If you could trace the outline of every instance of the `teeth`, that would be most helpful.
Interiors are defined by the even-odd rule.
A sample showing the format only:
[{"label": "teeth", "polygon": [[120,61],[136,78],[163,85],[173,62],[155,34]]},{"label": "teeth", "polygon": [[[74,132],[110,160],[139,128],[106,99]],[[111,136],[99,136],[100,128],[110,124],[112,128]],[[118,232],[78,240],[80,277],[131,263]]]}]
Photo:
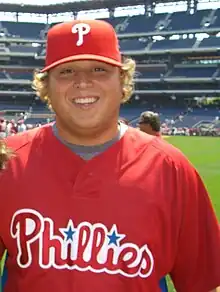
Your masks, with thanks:
[{"label": "teeth", "polygon": [[74,99],[74,101],[72,102],[79,104],[89,104],[93,103],[97,101],[97,98],[92,97],[90,98],[80,98]]}]

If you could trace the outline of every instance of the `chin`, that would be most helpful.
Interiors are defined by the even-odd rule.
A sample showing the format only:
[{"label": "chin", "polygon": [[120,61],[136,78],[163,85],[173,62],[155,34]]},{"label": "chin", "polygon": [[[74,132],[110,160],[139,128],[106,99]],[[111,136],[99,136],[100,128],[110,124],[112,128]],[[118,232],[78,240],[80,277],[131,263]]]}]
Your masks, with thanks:
[{"label": "chin", "polygon": [[83,121],[85,122],[76,123],[78,122],[74,123],[74,127],[78,127],[78,128],[83,130],[83,129],[87,130],[88,129],[92,129],[99,128],[100,126],[100,122],[96,121]]}]

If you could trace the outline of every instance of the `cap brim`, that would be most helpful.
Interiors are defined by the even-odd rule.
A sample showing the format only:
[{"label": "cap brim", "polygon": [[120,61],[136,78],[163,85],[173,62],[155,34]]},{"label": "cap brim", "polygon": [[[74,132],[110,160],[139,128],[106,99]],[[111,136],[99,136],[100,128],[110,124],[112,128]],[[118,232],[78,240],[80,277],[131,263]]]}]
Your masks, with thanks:
[{"label": "cap brim", "polygon": [[87,54],[84,54],[80,55],[70,56],[59,60],[53,63],[48,66],[44,67],[41,71],[41,73],[45,72],[61,64],[62,64],[73,61],[82,60],[94,60],[99,61],[112,65],[120,67],[122,67],[122,63],[110,58],[105,57],[97,55]]}]

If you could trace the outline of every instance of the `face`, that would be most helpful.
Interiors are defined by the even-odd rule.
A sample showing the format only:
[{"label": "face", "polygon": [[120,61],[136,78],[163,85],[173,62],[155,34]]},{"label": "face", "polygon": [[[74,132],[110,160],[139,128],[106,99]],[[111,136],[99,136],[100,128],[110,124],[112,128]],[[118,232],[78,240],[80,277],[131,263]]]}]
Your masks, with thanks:
[{"label": "face", "polygon": [[153,131],[151,126],[148,124],[139,124],[139,128],[141,131],[146,133],[150,135],[155,135],[155,131]]},{"label": "face", "polygon": [[74,133],[78,131],[85,133],[91,133],[97,129],[99,130],[114,127],[117,123],[122,95],[121,73],[119,68],[102,62],[94,61],[87,61],[81,60],[59,65],[49,72],[49,76],[48,91],[52,106],[52,107],[56,114],[57,123],[59,127],[63,127]]}]

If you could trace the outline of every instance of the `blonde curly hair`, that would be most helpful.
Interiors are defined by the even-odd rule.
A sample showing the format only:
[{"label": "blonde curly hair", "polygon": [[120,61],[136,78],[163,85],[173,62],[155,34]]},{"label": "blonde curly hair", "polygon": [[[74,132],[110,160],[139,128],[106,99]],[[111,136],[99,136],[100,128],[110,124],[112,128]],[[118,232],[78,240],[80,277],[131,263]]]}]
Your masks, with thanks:
[{"label": "blonde curly hair", "polygon": [[[122,72],[121,79],[122,77],[123,90],[123,94],[122,98],[121,103],[123,103],[127,102],[130,98],[133,92],[134,88],[134,81],[136,64],[134,60],[130,58],[124,57],[123,60]],[[32,88],[36,91],[37,96],[39,96],[42,101],[46,103],[47,103],[48,108],[52,110],[52,106],[48,94],[48,72],[42,73],[39,71],[35,71],[33,80],[32,84]]]},{"label": "blonde curly hair", "polygon": [[9,160],[14,156],[15,156],[14,152],[9,148],[7,146],[3,139],[0,139],[0,171],[6,168],[6,165]]}]

